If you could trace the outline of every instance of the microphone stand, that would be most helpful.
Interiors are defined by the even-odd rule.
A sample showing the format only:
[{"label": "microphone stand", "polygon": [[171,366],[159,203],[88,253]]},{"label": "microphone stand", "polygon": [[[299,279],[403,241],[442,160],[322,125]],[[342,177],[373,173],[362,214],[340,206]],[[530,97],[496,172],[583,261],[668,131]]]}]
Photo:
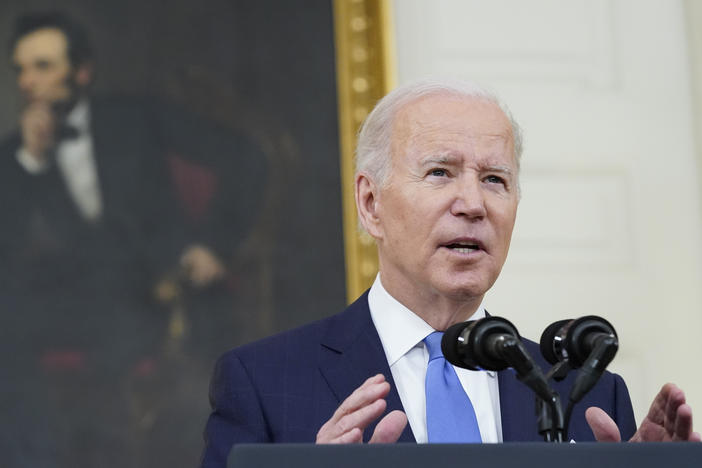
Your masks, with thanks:
[{"label": "microphone stand", "polygon": [[536,395],[536,402],[538,426],[539,432],[546,442],[562,443],[565,439],[564,418],[559,394],[549,386],[545,376],[538,365],[534,364],[520,340],[516,337],[504,335],[497,339],[502,341],[500,348],[503,357],[515,371],[519,380],[534,391]]},{"label": "microphone stand", "polygon": [[564,418],[560,398],[557,392],[553,391],[550,400],[546,400],[537,395],[536,401],[538,428],[539,432],[544,438],[545,442],[560,443],[564,442],[565,437],[564,422]]}]

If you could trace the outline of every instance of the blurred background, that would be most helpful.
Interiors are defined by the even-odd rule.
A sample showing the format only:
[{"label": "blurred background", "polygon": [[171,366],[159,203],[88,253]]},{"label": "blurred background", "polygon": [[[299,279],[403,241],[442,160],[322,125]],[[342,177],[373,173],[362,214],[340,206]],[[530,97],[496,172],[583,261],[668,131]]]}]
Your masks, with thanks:
[{"label": "blurred background", "polygon": [[[7,45],[5,72],[0,73],[0,200],[3,218],[0,236],[0,345],[5,358],[0,369],[0,463],[4,466],[176,466],[197,464],[207,412],[207,386],[215,358],[228,348],[341,310],[375,275],[372,244],[358,238],[339,175],[351,152],[339,150],[339,139],[349,138],[375,100],[371,91],[431,75],[453,75],[474,80],[500,94],[524,129],[525,141],[521,178],[522,198],[508,262],[486,301],[490,313],[510,318],[524,336],[537,340],[551,321],[593,314],[605,316],[619,332],[621,348],[611,368],[626,378],[639,421],[662,383],[672,380],[685,389],[692,407],[702,411],[702,383],[694,364],[702,352],[702,216],[700,186],[702,7],[695,0],[453,0],[223,1],[63,1],[60,14],[83,27],[92,49],[87,75],[62,75],[31,59],[45,44],[74,71],[79,70],[62,42],[15,34],[18,18],[29,12],[56,11],[55,1],[5,0],[0,7],[0,30]],[[56,147],[30,172],[21,156],[22,130],[43,107],[36,103],[42,76],[49,89],[64,90],[69,99],[43,108],[50,122],[73,120],[71,109],[90,109],[80,128],[52,126]],[[336,17],[337,27],[347,21],[352,35],[381,29],[391,53],[374,53],[376,35],[362,36],[351,51],[355,67],[384,67],[387,82],[335,76],[334,9],[359,16]],[[337,107],[338,89],[365,96],[367,103],[353,109]],[[94,171],[72,169],[72,149],[86,147]],[[337,129],[346,112],[351,113],[347,135]],[[390,14],[387,23],[374,15],[379,4]],[[364,248],[352,253],[350,238]],[[87,180],[66,175],[87,172]],[[342,230],[342,199],[347,210]]]}]

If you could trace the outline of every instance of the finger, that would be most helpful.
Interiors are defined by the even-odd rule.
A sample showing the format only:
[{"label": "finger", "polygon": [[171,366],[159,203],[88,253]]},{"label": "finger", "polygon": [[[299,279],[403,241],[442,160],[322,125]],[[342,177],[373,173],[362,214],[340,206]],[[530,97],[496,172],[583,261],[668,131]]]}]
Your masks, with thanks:
[{"label": "finger", "polygon": [[331,419],[337,421],[343,417],[354,412],[359,409],[385,396],[389,390],[389,385],[381,373],[369,378],[348,397],[346,398],[335,412]]},{"label": "finger", "polygon": [[37,113],[41,112],[48,113],[52,113],[51,107],[52,108],[51,104],[48,100],[42,99],[37,99],[28,104],[25,110],[27,112],[33,112]]},{"label": "finger", "polygon": [[362,435],[365,428],[371,422],[379,417],[385,411],[386,405],[385,400],[380,399],[350,414],[343,417],[336,421],[331,420],[326,423],[322,427],[318,433],[316,443],[340,443],[336,441],[349,439],[355,442],[356,437],[351,435],[345,436],[357,430]]},{"label": "finger", "polygon": [[[684,392],[679,388],[673,384],[668,383],[664,387],[667,391],[667,400],[665,410],[664,427],[666,431],[672,438],[677,434],[679,409],[683,405],[685,404],[685,399]],[[689,437],[689,432],[685,434]],[[691,413],[690,415],[690,424],[691,422]]]},{"label": "finger", "polygon": [[54,120],[54,116],[52,112],[49,107],[42,104],[33,105],[26,109],[22,117],[26,123],[41,123],[45,125],[49,125],[53,124]]},{"label": "finger", "polygon": [[702,436],[697,432],[692,432],[688,440],[691,442],[702,442]]},{"label": "finger", "polygon": [[363,433],[359,428],[353,428],[353,429],[328,442],[323,442],[321,443],[338,444],[343,444],[362,443],[362,439]]},{"label": "finger", "polygon": [[647,418],[653,422],[662,426],[664,425],[666,416],[670,392],[673,385],[668,383],[663,386],[654,399],[647,414]]},{"label": "finger", "polygon": [[195,262],[189,265],[189,270],[190,280],[197,286],[203,286],[209,282],[210,275],[210,271],[205,267]]},{"label": "finger", "polygon": [[372,421],[379,417],[385,409],[387,403],[383,399],[389,391],[389,386],[381,373],[368,379],[347,398],[342,403],[332,416],[320,429],[317,435],[317,443],[330,443],[356,428],[362,431]]},{"label": "finger", "polygon": [[23,121],[23,131],[26,136],[35,136],[41,138],[46,138],[50,133],[52,126],[48,119],[40,118],[42,117],[36,118],[32,117],[27,119]]},{"label": "finger", "polygon": [[587,421],[595,437],[598,442],[621,442],[621,437],[620,432],[614,421],[606,412],[599,408],[595,407],[591,407],[586,410],[585,415]]},{"label": "finger", "polygon": [[33,106],[24,113],[21,121],[22,133],[24,143],[31,154],[36,155],[43,153],[52,143],[55,127],[55,120],[51,112],[42,107]]},{"label": "finger", "polygon": [[197,277],[202,285],[208,284],[224,276],[224,270],[222,266],[218,264],[214,259],[205,258],[201,259],[194,263],[195,270]]},{"label": "finger", "polygon": [[674,425],[674,431],[671,438],[675,441],[688,441],[692,434],[692,410],[690,406],[686,404],[683,404],[678,407]]},{"label": "finger", "polygon": [[374,401],[344,416],[337,421],[335,426],[340,433],[347,432],[355,428],[363,430],[373,421],[380,417],[385,410],[387,405],[385,400],[381,398]]},{"label": "finger", "polygon": [[377,425],[369,442],[370,443],[393,443],[397,441],[402,433],[408,421],[405,413],[399,410],[394,410],[381,419]]}]

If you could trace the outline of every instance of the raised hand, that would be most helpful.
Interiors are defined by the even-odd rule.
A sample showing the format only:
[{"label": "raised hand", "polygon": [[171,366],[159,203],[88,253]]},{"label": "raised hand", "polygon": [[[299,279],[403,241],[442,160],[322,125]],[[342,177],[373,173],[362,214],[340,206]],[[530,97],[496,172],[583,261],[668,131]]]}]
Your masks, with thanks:
[{"label": "raised hand", "polygon": [[208,286],[224,277],[226,273],[226,269],[223,263],[212,250],[205,246],[200,244],[194,244],[187,247],[184,251],[180,259],[180,263],[186,274],[188,279],[193,286],[202,288]]},{"label": "raised hand", "polygon": [[[324,444],[363,443],[363,430],[372,422],[381,416],[387,405],[385,399],[390,389],[390,385],[381,373],[368,379],[347,398],[341,404],[330,419],[322,426],[317,434],[316,443]],[[402,411],[396,410],[388,414],[379,421],[369,442],[374,443],[392,443],[398,440],[407,423],[406,415]]]},{"label": "raised hand", "polygon": [[20,123],[24,149],[40,163],[44,163],[46,159],[46,153],[55,143],[55,139],[56,119],[48,103],[41,101],[37,101],[28,105],[21,115]]},{"label": "raised hand", "polygon": [[[692,431],[692,408],[686,404],[684,392],[674,384],[669,383],[664,385],[654,400],[647,415],[630,441],[637,442],[693,441],[698,442],[702,440],[699,433]],[[620,442],[621,438],[619,430],[613,420],[602,410],[592,406],[586,410],[586,419],[598,441]]]}]

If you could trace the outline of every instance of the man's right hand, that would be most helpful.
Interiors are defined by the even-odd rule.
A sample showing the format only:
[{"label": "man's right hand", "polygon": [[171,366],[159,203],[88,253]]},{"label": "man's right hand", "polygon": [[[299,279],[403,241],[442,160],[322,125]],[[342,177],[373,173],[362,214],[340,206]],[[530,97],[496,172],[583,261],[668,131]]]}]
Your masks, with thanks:
[{"label": "man's right hand", "polygon": [[[668,383],[662,387],[651,405],[647,415],[629,442],[667,442],[671,441],[678,442],[684,441],[701,442],[702,438],[699,432],[693,432],[692,419],[692,409],[686,402],[684,392],[674,384]],[[597,441],[604,442],[621,442],[620,432],[614,420],[601,409],[596,407],[591,407],[586,410],[585,416]]]},{"label": "man's right hand", "polygon": [[[363,430],[373,421],[380,417],[387,407],[385,398],[390,390],[390,385],[381,373],[368,379],[348,397],[342,403],[330,419],[321,428],[317,434],[316,443],[323,444],[363,443]],[[407,423],[407,418],[403,411],[395,410],[386,415],[378,422],[369,443],[393,443],[398,440]]]},{"label": "man's right hand", "polygon": [[45,163],[48,150],[54,145],[56,124],[56,119],[49,103],[43,101],[31,102],[26,108],[21,115],[20,122],[24,149],[39,163]]}]

